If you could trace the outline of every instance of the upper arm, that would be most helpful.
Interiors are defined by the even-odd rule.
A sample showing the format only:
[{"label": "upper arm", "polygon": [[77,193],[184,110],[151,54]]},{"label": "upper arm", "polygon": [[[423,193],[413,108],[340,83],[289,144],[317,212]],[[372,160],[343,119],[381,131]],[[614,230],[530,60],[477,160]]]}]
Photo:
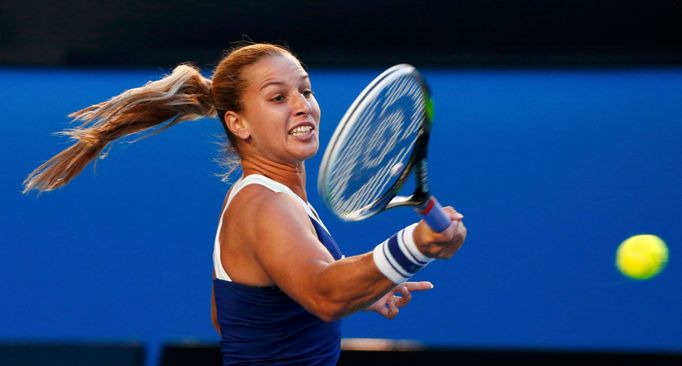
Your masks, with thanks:
[{"label": "upper arm", "polygon": [[290,197],[284,194],[273,194],[252,206],[253,210],[252,214],[258,215],[254,223],[256,236],[254,252],[256,258],[266,273],[280,288],[301,305],[309,310],[314,308],[321,294],[317,281],[321,273],[330,264],[334,262],[334,258],[319,240],[305,210]]},{"label": "upper arm", "polygon": [[262,187],[255,187],[251,189],[246,188],[239,198],[238,216],[234,216],[240,224],[232,223],[237,229],[241,252],[247,254],[242,257],[242,266],[248,261],[259,269],[250,275],[261,274],[268,278],[263,280],[275,284],[291,298],[310,312],[325,320],[334,320],[363,308],[372,303],[396,285],[382,275],[373,261],[371,252],[335,261],[331,254],[318,238],[314,228],[304,208],[291,197],[285,194],[272,192]]}]

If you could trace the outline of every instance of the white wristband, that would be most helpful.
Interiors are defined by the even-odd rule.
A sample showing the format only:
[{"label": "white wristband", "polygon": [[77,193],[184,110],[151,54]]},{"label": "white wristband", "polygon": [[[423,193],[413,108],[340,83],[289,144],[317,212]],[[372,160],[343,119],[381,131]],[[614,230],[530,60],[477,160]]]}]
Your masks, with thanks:
[{"label": "white wristband", "polygon": [[404,282],[410,277],[397,271],[395,266],[391,264],[387,257],[384,253],[384,242],[376,246],[373,251],[373,258],[375,263],[382,274],[397,285]]},{"label": "white wristband", "polygon": [[399,284],[407,280],[433,260],[433,258],[426,257],[417,248],[413,238],[413,234],[416,223],[398,232],[385,241],[375,247],[373,254],[374,261],[380,271],[394,283]]},{"label": "white wristband", "polygon": [[414,257],[417,262],[421,262],[427,264],[431,262],[435,258],[428,257],[421,253],[417,247],[414,241],[414,231],[418,223],[414,223],[403,230],[402,231],[401,239],[403,240],[404,244],[407,249]]}]

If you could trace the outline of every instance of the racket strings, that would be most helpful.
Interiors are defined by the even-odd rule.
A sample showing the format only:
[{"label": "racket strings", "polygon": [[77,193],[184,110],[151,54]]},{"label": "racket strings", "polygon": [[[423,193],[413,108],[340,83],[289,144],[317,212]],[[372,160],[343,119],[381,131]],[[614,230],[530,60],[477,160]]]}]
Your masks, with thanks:
[{"label": "racket strings", "polygon": [[349,218],[363,215],[386,196],[388,190],[400,177],[414,147],[425,114],[425,105],[422,84],[409,75],[403,75],[383,87],[379,93],[356,109],[360,111],[353,120],[348,120],[349,128],[335,146],[336,159],[330,168],[330,184],[327,196],[328,202],[335,211]]}]

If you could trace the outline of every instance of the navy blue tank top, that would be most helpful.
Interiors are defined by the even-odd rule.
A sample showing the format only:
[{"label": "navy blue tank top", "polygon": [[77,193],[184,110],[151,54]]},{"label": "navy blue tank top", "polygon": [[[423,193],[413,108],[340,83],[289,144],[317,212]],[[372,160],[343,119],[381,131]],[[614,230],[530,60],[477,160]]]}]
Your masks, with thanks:
[{"label": "navy blue tank top", "polygon": [[[224,365],[260,364],[293,365],[336,365],[340,352],[340,321],[326,322],[311,314],[277,287],[255,287],[215,278],[214,283],[214,291],[218,321],[221,332],[221,348]],[[320,241],[337,261],[342,258],[342,253],[334,240],[324,227],[311,217],[311,221]]]}]

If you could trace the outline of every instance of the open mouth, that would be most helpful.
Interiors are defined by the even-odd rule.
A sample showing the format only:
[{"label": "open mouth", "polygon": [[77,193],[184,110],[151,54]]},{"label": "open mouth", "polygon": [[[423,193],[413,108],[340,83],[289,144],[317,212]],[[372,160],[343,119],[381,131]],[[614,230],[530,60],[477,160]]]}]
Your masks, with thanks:
[{"label": "open mouth", "polygon": [[309,124],[303,124],[305,125],[300,125],[294,128],[289,131],[289,135],[297,136],[302,137],[300,136],[305,136],[311,134],[314,130],[314,126]]}]

